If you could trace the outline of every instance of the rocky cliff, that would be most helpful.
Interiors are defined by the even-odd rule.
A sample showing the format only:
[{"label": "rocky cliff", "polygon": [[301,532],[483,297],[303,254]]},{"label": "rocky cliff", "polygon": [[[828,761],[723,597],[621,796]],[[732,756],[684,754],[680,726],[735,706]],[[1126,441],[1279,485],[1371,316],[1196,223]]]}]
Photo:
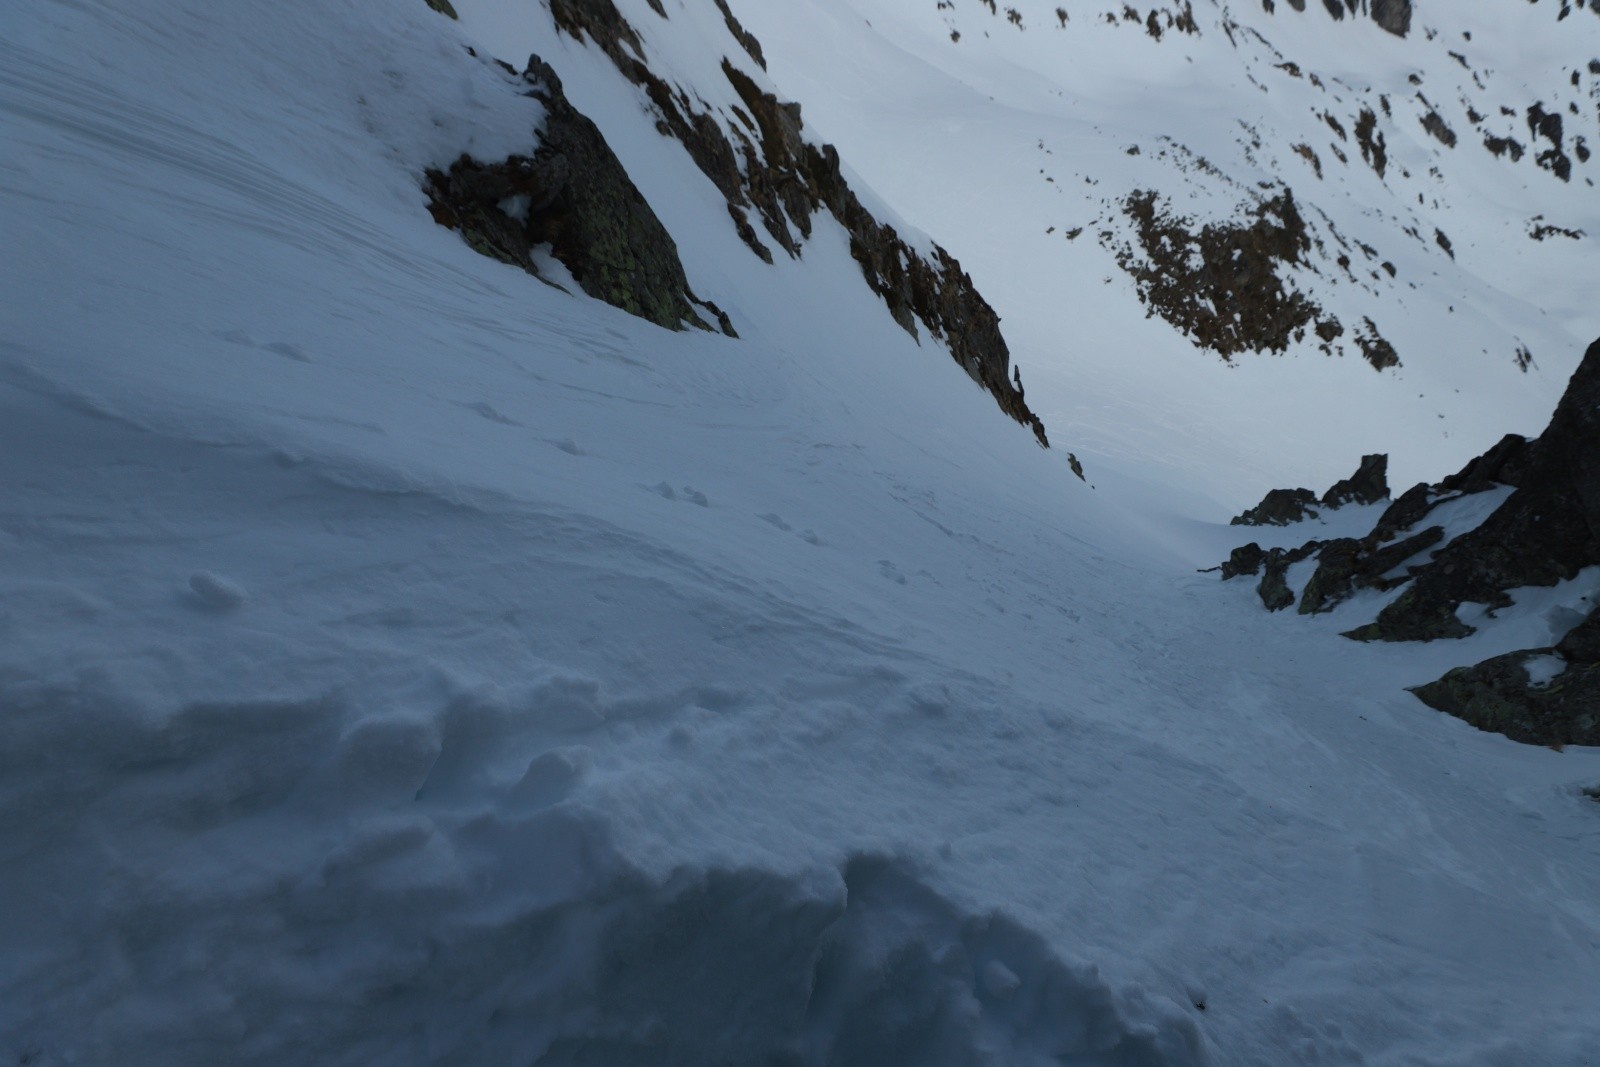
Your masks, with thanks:
[{"label": "rocky cliff", "polygon": [[[1437,485],[1417,484],[1392,503],[1365,537],[1306,542],[1298,548],[1264,550],[1254,543],[1236,550],[1221,570],[1224,578],[1261,573],[1261,599],[1271,611],[1292,605],[1297,598],[1284,579],[1289,565],[1315,555],[1319,565],[1298,596],[1301,613],[1330,611],[1360,588],[1404,590],[1371,621],[1344,634],[1359,641],[1428,641],[1469,636],[1477,629],[1459,616],[1464,605],[1481,605],[1489,614],[1514,604],[1513,590],[1570,581],[1600,562],[1600,340],[1590,346],[1543,433],[1531,441],[1512,435]],[[1548,744],[1600,744],[1600,608],[1591,594],[1589,616],[1575,615],[1571,630],[1552,646],[1520,650],[1452,671],[1439,680],[1412,690],[1431,706],[1519,740]],[[1446,539],[1444,527],[1425,521],[1442,504],[1501,486],[1512,492],[1482,523],[1433,550]],[[1316,499],[1304,490],[1273,490],[1261,506],[1233,521],[1282,524],[1303,519]]]},{"label": "rocky cliff", "polygon": [[[723,121],[684,87],[670,84],[647,66],[643,37],[610,0],[550,0],[550,12],[559,30],[599,48],[626,78],[640,88],[657,115],[659,130],[681,141],[695,163],[725,198],[736,231],[755,256],[772,263],[774,245],[786,255],[800,257],[816,211],[827,210],[849,234],[851,252],[870,288],[884,301],[895,321],[916,337],[919,327],[947,347],[958,364],[993,397],[1006,414],[1030,428],[1041,445],[1049,445],[1045,427],[1026,402],[995,312],[957,261],[942,248],[918,249],[868,209],[841,173],[838,151],[807,136],[799,103],[781,100],[725,57],[720,69],[742,104],[734,122]],[[739,22],[725,2],[717,0],[732,41],[759,66],[764,65],[760,44]],[[663,6],[651,5],[661,18],[670,17]]]}]

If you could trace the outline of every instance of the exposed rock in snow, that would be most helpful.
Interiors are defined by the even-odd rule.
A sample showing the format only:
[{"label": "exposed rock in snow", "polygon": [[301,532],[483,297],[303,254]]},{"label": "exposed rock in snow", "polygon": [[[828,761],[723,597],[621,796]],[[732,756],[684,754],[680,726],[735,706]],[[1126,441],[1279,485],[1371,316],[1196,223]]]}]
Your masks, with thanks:
[{"label": "exposed rock in snow", "polygon": [[[1471,636],[1479,627],[1461,618],[1463,605],[1479,605],[1489,615],[1514,603],[1512,591],[1532,586],[1555,586],[1600,563],[1600,340],[1589,348],[1544,433],[1532,442],[1512,434],[1437,486],[1416,485],[1392,504],[1365,537],[1309,542],[1291,551],[1252,544],[1236,550],[1221,569],[1224,580],[1266,568],[1259,590],[1267,609],[1277,611],[1293,603],[1296,595],[1285,580],[1288,564],[1316,552],[1319,565],[1298,597],[1302,615],[1329,611],[1361,590],[1407,587],[1370,622],[1345,634],[1360,641],[1423,641]],[[1600,609],[1551,647],[1523,649],[1453,670],[1437,681],[1412,690],[1427,704],[1518,740],[1547,744],[1600,744]],[[1435,524],[1397,540],[1444,503],[1500,486],[1515,489],[1481,522],[1398,575],[1398,568],[1447,541],[1446,527]],[[1324,498],[1370,503],[1387,495],[1381,456],[1366,456],[1356,477],[1333,487]],[[1263,511],[1295,521],[1314,516],[1308,490],[1274,490],[1262,505],[1234,523]],[[1546,677],[1527,665],[1539,656],[1566,667]]]},{"label": "exposed rock in snow", "polygon": [[1204,347],[1226,358],[1246,351],[1281,352],[1321,314],[1316,305],[1281,277],[1278,268],[1298,264],[1311,244],[1291,190],[1286,188],[1271,198],[1262,198],[1246,211],[1247,221],[1197,223],[1158,206],[1158,194],[1147,189],[1133,193],[1124,202],[1124,209],[1136,228],[1139,250],[1128,247],[1119,250],[1118,263],[1135,278],[1147,307]]},{"label": "exposed rock in snow", "polygon": [[1317,514],[1313,506],[1317,503],[1317,497],[1311,490],[1303,488],[1290,489],[1271,489],[1260,503],[1230,520],[1231,525],[1267,525],[1286,526]]},{"label": "exposed rock in snow", "polygon": [[692,308],[705,307],[726,335],[737,336],[722,310],[696,297],[689,285],[675,243],[594,124],[567,100],[557,73],[534,56],[522,76],[532,94],[544,104],[545,116],[532,157],[514,156],[498,163],[484,163],[463,154],[446,172],[429,169],[425,186],[434,220],[458,232],[474,250],[538,275],[533,249],[545,244],[587,294],[667,328],[711,328]]},{"label": "exposed rock in snow", "polygon": [[1440,543],[1446,534],[1442,526],[1432,526],[1401,540],[1384,545],[1376,534],[1363,538],[1341,538],[1325,545],[1317,553],[1318,566],[1304,588],[1300,600],[1299,613],[1308,614],[1328,611],[1361,588],[1389,589],[1403,582],[1404,577],[1388,577],[1389,573],[1415,555]]},{"label": "exposed rock in snow", "polygon": [[[1343,349],[1344,326],[1297,287],[1290,272],[1305,268],[1313,241],[1290,188],[1283,187],[1270,197],[1255,195],[1242,220],[1201,222],[1175,214],[1150,190],[1137,190],[1122,201],[1121,210],[1133,222],[1135,244],[1121,241],[1113,229],[1102,232],[1102,241],[1115,251],[1118,264],[1133,277],[1149,313],[1160,316],[1199,345],[1228,359],[1243,352],[1281,353],[1313,333],[1327,355]],[[1351,339],[1367,361],[1379,372],[1400,365],[1399,357],[1369,317],[1362,319],[1362,329]],[[1374,136],[1369,126],[1361,146],[1380,174],[1384,163],[1382,134]],[[1349,273],[1351,261],[1347,254],[1338,260],[1339,267]],[[1316,154],[1304,145],[1309,159]]]},{"label": "exposed rock in snow", "polygon": [[1362,456],[1358,469],[1351,477],[1341,480],[1330,487],[1320,500],[1325,507],[1338,508],[1352,503],[1360,505],[1374,504],[1389,497],[1390,493],[1387,481],[1388,456],[1384,454],[1371,454]]},{"label": "exposed rock in snow", "polygon": [[1275,548],[1268,551],[1264,560],[1262,577],[1257,587],[1257,592],[1267,610],[1273,612],[1286,609],[1295,603],[1295,596],[1287,581],[1288,571],[1291,566],[1308,557],[1320,547],[1320,542],[1312,541],[1292,550],[1286,550]]},{"label": "exposed rock in snow", "polygon": [[[1346,6],[1351,14],[1365,11],[1385,30],[1400,37],[1405,37],[1410,29],[1412,14],[1412,0],[1322,0],[1324,9],[1334,20],[1342,20],[1346,13]],[[1299,12],[1307,10],[1305,0],[1286,0],[1290,7]],[[1271,13],[1275,6],[1273,0],[1265,0],[1265,9]]]},{"label": "exposed rock in snow", "polygon": [[1402,38],[1409,32],[1412,18],[1412,0],[1370,0],[1370,12],[1372,17],[1383,29]]},{"label": "exposed rock in snow", "polygon": [[[1466,601],[1487,605],[1490,610],[1512,604],[1507,590],[1525,586],[1548,586],[1573,577],[1583,568],[1600,562],[1600,340],[1590,346],[1545,432],[1530,444],[1514,468],[1508,459],[1520,450],[1507,443],[1472,466],[1500,466],[1497,479],[1517,489],[1481,526],[1455,540],[1419,571],[1413,584],[1372,623],[1349,634],[1361,640],[1428,640],[1469,635],[1475,629],[1458,618],[1455,610]],[[1469,467],[1457,480],[1482,478]]]},{"label": "exposed rock in snow", "polygon": [[1386,477],[1388,458],[1386,454],[1371,454],[1363,456],[1355,473],[1331,486],[1320,498],[1309,489],[1302,488],[1269,490],[1261,503],[1230,520],[1231,525],[1263,525],[1286,526],[1319,515],[1318,507],[1337,510],[1349,504],[1366,505],[1376,503],[1390,496]]},{"label": "exposed rock in snow", "polygon": [[1490,731],[1501,733],[1517,741],[1547,745],[1600,745],[1600,607],[1554,647],[1515,651],[1451,671],[1438,680],[1411,689],[1424,703]]},{"label": "exposed rock in snow", "polygon": [[[1538,603],[1525,591],[1469,644],[1352,644],[1318,613],[1282,623],[1255,608],[1352,600],[1370,617],[1390,593],[1355,584],[1437,526],[1449,540],[1493,511],[1530,460],[1525,442],[1464,478],[1482,491],[1413,489],[1392,502],[1318,509],[1315,530],[1218,524],[1250,486],[1333,482],[1353,453],[1388,450],[1401,487],[1549,414],[1556,375],[1506,358],[1524,336],[1564,378],[1573,330],[1592,334],[1593,241],[1527,239],[1529,218],[1598,233],[1566,93],[1545,84],[1555,5],[1432,5],[1495,49],[1496,74],[1461,66],[1420,27],[1402,42],[1359,18],[1270,15],[1251,2],[1178,4],[1034,0],[938,6],[928,0],[615,0],[638,34],[618,47],[660,80],[667,102],[527,0],[453,0],[453,22],[410,0],[146,1],[10,5],[0,46],[0,862],[0,1063],[59,1065],[787,1064],[791,1067],[1281,1067],[1285,1064],[1582,1063],[1600,1043],[1597,809],[1574,795],[1600,780],[1600,751],[1527,750],[1430,711],[1403,688],[1512,648],[1541,693],[1573,683],[1588,570]],[[525,240],[542,192],[500,162],[535,159],[542,104],[483,55],[545,56],[675,241],[685,277],[740,324],[739,345],[558,292],[471,250],[420,212],[424,171],[481,183],[473,208]],[[1209,359],[1143,306],[1100,242],[1071,241],[1135,189],[1154,189],[1184,217],[1221,220],[1291,184],[1311,248],[1281,276],[1349,327],[1266,359]],[[1027,403],[1092,438],[1098,493],[1001,419],[930,339],[917,277],[888,237],[811,207],[813,132],[842,146],[839,173],[870,218],[939,273],[931,232],[959,256],[1029,365]],[[1431,140],[1404,80],[1414,69],[1458,131],[1457,84],[1496,134],[1519,131],[1533,91],[1564,116],[1573,181]],[[760,263],[729,222],[729,200],[673,136],[667,106],[726,146]],[[1407,355],[1403,375],[1319,355],[1371,316]],[[1229,569],[1267,578],[1210,589],[1190,572],[1248,534]],[[1388,169],[1353,159],[1365,107]],[[578,293],[574,271],[536,244],[539,275]],[[798,258],[765,226],[761,181]],[[1383,511],[1371,550],[1344,540]],[[730,15],[761,34],[770,77]]]}]

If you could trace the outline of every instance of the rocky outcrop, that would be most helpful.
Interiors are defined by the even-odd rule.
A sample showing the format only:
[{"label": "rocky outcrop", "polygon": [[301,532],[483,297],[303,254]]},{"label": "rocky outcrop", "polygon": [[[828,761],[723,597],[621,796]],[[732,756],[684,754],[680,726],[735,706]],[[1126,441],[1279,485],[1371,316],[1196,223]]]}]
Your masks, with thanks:
[{"label": "rocky outcrop", "polygon": [[1437,487],[1442,492],[1476,493],[1501,485],[1519,486],[1526,476],[1530,454],[1529,441],[1520,435],[1511,434],[1504,437],[1487,451],[1469,461],[1460,471],[1443,479]]},{"label": "rocky outcrop", "polygon": [[1230,558],[1219,567],[1223,581],[1242,575],[1258,574],[1267,554],[1258,543],[1252,542],[1232,550]]},{"label": "rocky outcrop", "polygon": [[1432,526],[1407,538],[1388,544],[1376,533],[1360,538],[1341,538],[1324,545],[1318,554],[1318,566],[1301,594],[1299,613],[1310,614],[1330,611],[1361,588],[1384,590],[1403,584],[1411,576],[1390,574],[1406,561],[1440,543],[1444,537],[1444,527]]},{"label": "rocky outcrop", "polygon": [[1386,454],[1364,455],[1357,470],[1350,478],[1339,480],[1319,498],[1311,490],[1303,488],[1269,490],[1261,503],[1230,520],[1231,525],[1268,525],[1284,526],[1318,516],[1318,507],[1337,509],[1348,504],[1372,504],[1387,498],[1389,493],[1386,477],[1388,458]]},{"label": "rocky outcrop", "polygon": [[1527,124],[1536,147],[1541,138],[1549,142],[1551,147],[1535,156],[1535,161],[1542,168],[1548,170],[1563,181],[1571,181],[1572,160],[1564,152],[1563,118],[1559,111],[1546,111],[1542,103],[1536,103],[1527,109]]},{"label": "rocky outcrop", "polygon": [[[1512,434],[1435,486],[1417,485],[1395,500],[1364,538],[1335,540],[1319,555],[1319,569],[1301,600],[1303,611],[1327,610],[1361,586],[1388,588],[1410,581],[1409,587],[1371,622],[1345,634],[1356,640],[1406,641],[1461,637],[1475,631],[1456,616],[1462,603],[1484,604],[1490,611],[1511,605],[1510,589],[1553,585],[1600,561],[1600,341],[1588,351],[1544,435],[1531,442]],[[1335,501],[1370,503],[1387,497],[1385,456],[1365,456],[1356,475],[1335,485],[1317,502],[1306,489],[1272,490],[1260,505],[1231,520],[1235,525],[1284,524],[1317,514],[1316,505],[1333,506]],[[1441,502],[1507,485],[1517,490],[1476,529],[1462,535],[1402,576],[1384,576],[1441,541],[1443,531],[1436,526],[1405,537]]]},{"label": "rocky outcrop", "polygon": [[1311,490],[1303,488],[1269,490],[1260,503],[1230,520],[1230,525],[1264,525],[1285,526],[1317,516],[1314,507],[1318,499]]},{"label": "rocky outcrop", "polygon": [[1327,507],[1338,508],[1352,503],[1362,505],[1373,504],[1388,498],[1390,493],[1387,481],[1388,456],[1384,454],[1363,455],[1356,472],[1350,477],[1335,483],[1320,500]]},{"label": "rocky outcrop", "polygon": [[[1532,441],[1511,434],[1438,485],[1418,484],[1393,501],[1366,537],[1307,543],[1298,549],[1265,551],[1253,543],[1236,550],[1220,569],[1224,579],[1265,570],[1260,592],[1270,611],[1294,602],[1282,561],[1316,552],[1319,565],[1299,595],[1301,613],[1328,612],[1360,588],[1404,589],[1372,622],[1344,634],[1361,641],[1426,641],[1467,636],[1475,631],[1457,612],[1468,602],[1492,611],[1512,605],[1511,591],[1528,586],[1552,586],[1600,563],[1600,340],[1589,347],[1544,432]],[[1551,647],[1520,650],[1457,669],[1412,691],[1428,705],[1519,741],[1546,744],[1600,744],[1600,608],[1590,607],[1588,617]],[[1445,544],[1442,525],[1417,529],[1436,507],[1453,499],[1502,487],[1514,490],[1478,527]],[[1379,457],[1368,456],[1355,477],[1332,488],[1326,496],[1370,497],[1379,487]]]},{"label": "rocky outcrop", "polygon": [[754,35],[744,28],[729,7],[726,0],[713,0],[723,16],[728,30],[750,57],[765,71],[767,65],[759,41]]},{"label": "rocky outcrop", "polygon": [[[427,170],[424,187],[433,219],[457,232],[477,252],[539,275],[533,250],[546,245],[587,294],[669,329],[708,328],[707,319],[715,320],[726,335],[735,335],[729,320],[715,305],[698,299],[690,288],[674,242],[593,123],[570,104],[554,71],[533,56],[523,76],[528,94],[542,101],[547,114],[533,154],[488,163],[463,155],[445,171]],[[709,313],[706,319],[695,311],[696,305]]]},{"label": "rocky outcrop", "polygon": [[1484,730],[1501,733],[1516,741],[1560,747],[1567,744],[1600,745],[1600,609],[1553,647],[1517,651],[1448,672],[1442,679],[1411,689],[1426,705],[1456,716]]},{"label": "rocky outcrop", "polygon": [[1379,334],[1376,326],[1370,318],[1362,317],[1363,329],[1355,334],[1354,340],[1365,360],[1380,372],[1400,365],[1400,359],[1392,344]]},{"label": "rocky outcrop", "polygon": [[1415,582],[1372,623],[1348,634],[1359,640],[1428,640],[1469,635],[1474,629],[1456,618],[1456,608],[1468,602],[1486,605],[1491,610],[1511,605],[1508,590],[1530,585],[1547,586],[1575,577],[1582,568],[1600,563],[1600,343],[1589,348],[1545,432],[1537,440],[1521,444],[1509,437],[1443,485],[1513,484],[1515,491],[1480,527],[1456,539],[1419,572]]},{"label": "rocky outcrop", "polygon": [[1244,575],[1261,575],[1257,588],[1257,594],[1268,611],[1282,610],[1295,604],[1295,596],[1287,581],[1288,570],[1291,566],[1308,558],[1322,547],[1322,542],[1311,541],[1294,549],[1273,548],[1263,550],[1259,544],[1253,542],[1233,550],[1228,561],[1214,570],[1220,570],[1224,580]]},{"label": "rocky outcrop", "polygon": [[1369,108],[1362,108],[1354,127],[1354,133],[1363,158],[1373,169],[1380,179],[1384,177],[1387,166],[1386,136],[1377,129],[1377,115]]},{"label": "rocky outcrop", "polygon": [[[813,143],[805,136],[800,104],[780,100],[726,58],[721,70],[743,104],[734,122],[722,123],[681,88],[669,85],[646,66],[641,36],[609,0],[549,0],[556,27],[577,39],[591,41],[647,96],[658,117],[658,130],[681,141],[695,163],[724,196],[737,233],[754,254],[771,263],[774,254],[766,241],[797,258],[812,229],[812,214],[825,209],[849,232],[851,253],[870,288],[883,300],[897,323],[916,337],[920,327],[947,346],[953,358],[1014,419],[1030,428],[1041,445],[1049,445],[1045,427],[1027,405],[1012,373],[1009,350],[999,328],[999,318],[952,255],[935,245],[928,253],[912,246],[890,225],[873,216],[842,176],[838,152],[830,145]],[[718,5],[740,48],[761,64],[760,43],[739,25],[724,1]],[[752,213],[759,219],[765,240],[749,219]]]},{"label": "rocky outcrop", "polygon": [[[1326,612],[1362,588],[1388,589],[1405,582],[1408,576],[1395,576],[1390,573],[1412,557],[1442,541],[1444,530],[1436,526],[1395,542],[1394,536],[1427,513],[1425,485],[1404,495],[1389,508],[1366,537],[1308,541],[1296,548],[1263,550],[1256,542],[1237,548],[1220,568],[1224,581],[1243,574],[1264,573],[1257,591],[1268,610],[1278,611],[1296,604],[1296,596],[1286,581],[1289,566],[1315,555],[1318,566],[1298,598],[1300,614]],[[1231,520],[1233,525],[1287,525],[1320,515],[1318,508],[1335,509],[1351,504],[1374,504],[1388,497],[1386,454],[1365,455],[1354,475],[1339,481],[1319,498],[1306,489],[1270,490],[1260,505]]]},{"label": "rocky outcrop", "polygon": [[1370,0],[1370,14],[1380,27],[1396,36],[1405,37],[1409,32],[1412,16],[1412,0]]},{"label": "rocky outcrop", "polygon": [[1448,124],[1436,110],[1430,110],[1420,118],[1421,124],[1426,132],[1448,148],[1454,148],[1457,143],[1457,136]]}]

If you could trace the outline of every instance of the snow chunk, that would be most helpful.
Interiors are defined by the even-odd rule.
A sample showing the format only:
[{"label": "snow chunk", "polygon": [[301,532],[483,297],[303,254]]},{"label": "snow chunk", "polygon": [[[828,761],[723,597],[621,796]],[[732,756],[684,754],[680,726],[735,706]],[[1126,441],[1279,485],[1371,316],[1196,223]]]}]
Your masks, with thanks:
[{"label": "snow chunk", "polygon": [[1536,688],[1544,688],[1565,671],[1567,665],[1565,660],[1558,655],[1542,654],[1528,657],[1523,663],[1523,667],[1528,676],[1530,686]]},{"label": "snow chunk", "polygon": [[247,600],[247,593],[241,586],[210,571],[197,571],[189,577],[188,586],[193,599],[203,606],[214,610],[225,611],[237,608]]},{"label": "snow chunk", "polygon": [[981,979],[984,991],[990,997],[1001,1000],[1009,999],[1021,986],[1021,979],[1009,968],[999,960],[991,960],[982,968]]}]

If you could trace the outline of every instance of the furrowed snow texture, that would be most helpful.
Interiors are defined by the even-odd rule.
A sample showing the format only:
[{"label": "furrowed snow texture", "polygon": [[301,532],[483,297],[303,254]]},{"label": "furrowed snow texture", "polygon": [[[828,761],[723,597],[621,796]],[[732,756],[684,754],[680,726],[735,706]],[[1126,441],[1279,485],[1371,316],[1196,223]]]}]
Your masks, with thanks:
[{"label": "furrowed snow texture", "polygon": [[[1197,1027],[1174,1010],[1164,1023],[1130,1024],[1121,1001],[1092,967],[1061,961],[1039,937],[1004,916],[964,914],[895,860],[860,855],[839,870],[796,877],[753,868],[681,868],[660,882],[632,868],[610,845],[604,820],[563,798],[587,771],[583,748],[554,747],[531,761],[523,777],[485,793],[470,781],[489,752],[528,741],[516,718],[560,715],[581,678],[555,682],[518,711],[463,697],[428,718],[357,716],[338,693],[275,701],[197,704],[143,721],[128,714],[129,695],[110,687],[33,688],[10,677],[0,698],[0,808],[8,824],[0,938],[8,949],[6,984],[51,996],[47,1015],[4,1013],[0,1045],[16,1063],[325,1064],[525,1063],[625,1067],[641,1064],[772,1063],[866,1067],[888,1063],[1181,1067],[1202,1062]],[[99,892],[92,916],[57,908],[86,884]],[[47,951],[65,941],[78,947],[70,957]]]},{"label": "furrowed snow texture", "polygon": [[[997,1063],[1174,1067],[1201,1062],[1197,1030],[1181,1016],[1162,1026],[1131,1026],[1095,970],[1061,961],[1032,933],[999,915],[964,915],[898,862],[863,855],[823,884],[755,869],[685,869],[658,883],[631,869],[609,849],[603,822],[559,800],[582,759],[557,749],[534,761],[494,814],[430,797],[461,788],[450,771],[507,738],[503,712],[458,703],[435,724],[368,720],[342,724],[337,699],[190,706],[160,725],[131,726],[116,692],[46,690],[18,698],[14,686],[5,701],[4,813],[29,825],[8,839],[5,935],[15,976],[57,993],[50,1017],[7,1020],[0,1039],[20,1063],[529,1063],[629,1067],[633,1065],[773,1062],[836,1065]],[[90,926],[52,907],[82,879],[94,879],[104,896]],[[25,946],[72,938],[83,954],[53,966],[31,961]],[[260,841],[254,830],[276,814],[304,830],[296,840]],[[145,846],[130,851],[85,829],[139,834]],[[20,763],[49,750],[48,776]],[[18,861],[41,851],[52,856],[46,869]],[[334,845],[326,830],[342,824],[350,830]]]}]

